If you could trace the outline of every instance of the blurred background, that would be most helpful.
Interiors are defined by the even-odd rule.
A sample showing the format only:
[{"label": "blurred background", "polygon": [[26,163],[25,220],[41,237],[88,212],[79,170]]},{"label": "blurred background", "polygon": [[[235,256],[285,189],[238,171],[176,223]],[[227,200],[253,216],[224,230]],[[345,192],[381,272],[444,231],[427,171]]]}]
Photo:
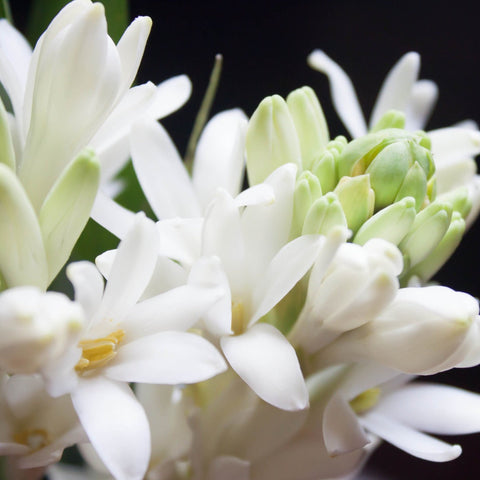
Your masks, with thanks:
[{"label": "blurred background", "polygon": [[[421,78],[434,80],[439,86],[440,93],[437,106],[428,125],[428,129],[443,127],[470,118],[480,122],[480,37],[478,31],[478,18],[471,9],[472,4],[462,0],[454,2],[414,1],[407,0],[402,2],[338,0],[334,1],[280,0],[274,2],[264,1],[224,2],[179,0],[159,1],[131,0],[129,16],[148,15],[153,18],[153,28],[137,81],[141,83],[149,80],[158,83],[172,76],[184,73],[192,80],[193,94],[186,106],[163,122],[183,155],[194,119],[207,85],[215,54],[220,52],[224,58],[223,73],[212,113],[239,106],[250,116],[263,97],[276,93],[285,96],[292,90],[307,84],[316,91],[324,109],[332,136],[346,133],[333,108],[326,78],[306,65],[306,57],[314,48],[321,48],[344,68],[353,81],[367,119],[382,81],[393,64],[407,51],[418,51],[422,57]],[[408,478],[441,479],[461,478],[466,480],[479,478],[480,470],[476,455],[480,445],[480,435],[445,439],[450,442],[463,444],[464,453],[458,460],[444,464],[435,464],[416,459],[385,444],[374,454],[367,470],[393,480]],[[480,288],[477,272],[480,268],[480,223],[471,228],[460,247],[436,278],[441,283],[480,297]],[[452,384],[480,393],[480,368],[453,371],[428,380]],[[27,31],[30,0],[11,0],[13,20],[20,30]],[[52,2],[44,0],[39,7],[48,10]],[[115,0],[110,0],[108,8],[115,9]]]}]

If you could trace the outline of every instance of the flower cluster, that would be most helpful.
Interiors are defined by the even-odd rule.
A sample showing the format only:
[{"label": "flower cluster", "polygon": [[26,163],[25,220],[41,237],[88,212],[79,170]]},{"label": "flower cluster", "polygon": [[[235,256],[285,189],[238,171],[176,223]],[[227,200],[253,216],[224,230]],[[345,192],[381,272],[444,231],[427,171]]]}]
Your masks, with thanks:
[{"label": "flower cluster", "polygon": [[[458,246],[464,233],[480,211],[480,184],[473,158],[480,152],[480,131],[471,122],[430,132],[422,131],[436,98],[435,83],[418,79],[419,57],[414,52],[403,56],[386,77],[367,128],[348,75],[320,50],[310,54],[309,64],[329,77],[334,105],[353,138],[331,137],[319,100],[311,87],[298,88],[284,99],[277,95],[263,99],[249,120],[240,109],[221,112],[204,125],[189,172],[170,137],[157,120],[179,108],[190,95],[190,82],[182,75],[156,86],[150,83],[131,88],[150,29],[149,18],[136,18],[116,46],[108,35],[102,4],[75,0],[58,13],[33,50],[7,20],[0,21],[0,79],[12,107],[10,111],[0,102],[0,409],[0,448],[8,478],[78,478],[133,480],[292,480],[353,478],[382,439],[419,458],[440,462],[456,459],[462,449],[428,435],[480,432],[480,394],[412,379],[456,368],[480,364],[480,315],[476,298],[429,282]],[[90,216],[120,239],[118,248],[98,255],[95,264],[85,261],[70,263],[65,270],[74,290],[74,299],[46,289],[66,263]],[[117,204],[114,198],[122,186],[114,177],[131,156],[137,179],[158,221]],[[76,444],[87,465],[81,468],[58,463],[65,448]],[[242,191],[245,174],[249,185]]]}]

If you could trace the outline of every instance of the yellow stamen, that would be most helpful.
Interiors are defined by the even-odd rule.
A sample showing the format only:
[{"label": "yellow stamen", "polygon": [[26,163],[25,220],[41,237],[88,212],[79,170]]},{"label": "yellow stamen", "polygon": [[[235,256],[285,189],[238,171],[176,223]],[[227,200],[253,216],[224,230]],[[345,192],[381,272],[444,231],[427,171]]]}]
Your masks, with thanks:
[{"label": "yellow stamen", "polygon": [[245,328],[244,321],[244,307],[242,302],[232,302],[232,319],[231,323],[233,332],[237,335],[243,333]]},{"label": "yellow stamen", "polygon": [[350,405],[355,412],[355,413],[360,414],[366,412],[377,404],[380,396],[381,392],[380,388],[376,387],[367,390],[363,392],[350,401]]},{"label": "yellow stamen", "polygon": [[121,328],[107,336],[96,339],[80,341],[78,345],[82,350],[82,356],[75,367],[77,373],[82,374],[105,365],[117,355],[117,347],[124,337],[125,333]]},{"label": "yellow stamen", "polygon": [[28,429],[21,432],[17,433],[13,436],[13,440],[17,443],[25,445],[29,447],[34,451],[37,451],[51,443],[51,439],[47,431],[43,429]]}]

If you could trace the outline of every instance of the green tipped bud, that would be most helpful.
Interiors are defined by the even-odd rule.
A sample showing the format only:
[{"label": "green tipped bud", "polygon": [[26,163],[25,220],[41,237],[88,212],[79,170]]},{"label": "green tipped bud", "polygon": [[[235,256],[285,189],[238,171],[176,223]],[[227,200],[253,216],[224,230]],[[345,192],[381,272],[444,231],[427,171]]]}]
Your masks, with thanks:
[{"label": "green tipped bud", "polygon": [[401,186],[395,197],[394,202],[406,197],[413,197],[415,200],[415,207],[418,212],[431,199],[426,200],[427,190],[427,180],[424,171],[418,162],[416,162],[410,168],[404,178]]},{"label": "green tipped bud", "polygon": [[362,175],[355,177],[342,177],[334,191],[338,197],[341,204],[347,220],[348,227],[355,234],[360,227],[372,216],[374,209],[375,195],[370,185],[370,180],[368,175]]},{"label": "green tipped bud", "polygon": [[406,272],[425,259],[437,246],[446,233],[451,221],[452,209],[449,203],[436,201],[417,214],[417,215],[410,231],[400,244],[399,247],[404,255],[404,272]]},{"label": "green tipped bud", "polygon": [[93,151],[86,149],[69,165],[51,189],[40,211],[39,220],[48,261],[49,282],[51,282],[68,259],[77,240],[84,228],[89,218],[99,185],[100,175],[100,167],[97,157]]},{"label": "green tipped bud", "polygon": [[454,212],[458,212],[465,220],[468,215],[472,207],[472,201],[470,197],[468,187],[459,187],[438,197],[439,201],[450,203]]},{"label": "green tipped bud", "polygon": [[278,95],[266,98],[260,103],[250,119],[246,135],[246,150],[248,179],[251,186],[262,182],[277,168],[286,163],[293,163],[301,167],[301,150],[296,130],[286,102]]},{"label": "green tipped bud", "polygon": [[399,129],[404,129],[406,122],[406,118],[404,113],[396,110],[390,110],[385,113],[371,130],[371,133],[386,129],[394,128]]},{"label": "green tipped bud", "polygon": [[7,112],[0,98],[0,162],[6,165],[15,171],[15,154],[9,124]]},{"label": "green tipped bud", "polygon": [[408,272],[408,277],[417,276],[424,282],[428,281],[445,263],[449,259],[460,243],[465,231],[465,221],[460,212],[454,211],[452,215],[451,221],[447,231],[439,243],[425,259]]},{"label": "green tipped bud", "polygon": [[323,111],[316,95],[310,87],[303,87],[290,93],[287,98],[287,104],[291,114],[299,139],[302,157],[302,164],[304,170],[310,169],[314,161],[325,148],[329,140],[329,135],[328,128]]},{"label": "green tipped bud", "polygon": [[295,238],[301,235],[305,218],[313,202],[322,195],[320,183],[317,177],[308,171],[304,171],[297,180],[294,192],[294,205],[291,232],[291,238]]},{"label": "green tipped bud", "polygon": [[307,214],[304,222],[302,234],[321,234],[326,235],[333,227],[338,226],[347,227],[347,221],[341,204],[337,196],[333,192],[329,192],[314,202]]},{"label": "green tipped bud", "polygon": [[374,215],[361,226],[354,238],[353,242],[362,245],[372,238],[381,238],[394,244],[398,245],[407,234],[412,226],[416,216],[415,199],[411,197],[406,197],[401,200],[381,210]]},{"label": "green tipped bud", "polygon": [[342,136],[338,136],[333,140],[328,143],[326,148],[322,154],[316,159],[312,166],[311,170],[319,179],[324,193],[333,191],[338,182],[337,168],[338,158],[347,144],[346,138]]}]

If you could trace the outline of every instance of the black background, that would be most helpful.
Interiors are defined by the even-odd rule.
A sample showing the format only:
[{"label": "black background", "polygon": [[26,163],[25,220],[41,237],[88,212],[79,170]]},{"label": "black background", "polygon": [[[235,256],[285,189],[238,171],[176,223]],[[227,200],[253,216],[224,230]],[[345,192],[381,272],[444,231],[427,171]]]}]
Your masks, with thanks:
[{"label": "black background", "polygon": [[[478,30],[478,17],[472,9],[473,2],[389,1],[298,1],[256,2],[162,1],[132,0],[131,16],[150,15],[153,20],[153,28],[142,66],[137,80],[159,82],[177,74],[186,73],[193,82],[193,97],[184,108],[163,121],[182,153],[208,80],[215,53],[222,53],[224,57],[223,75],[213,111],[240,106],[249,116],[263,97],[276,93],[284,96],[297,87],[308,84],[316,90],[328,120],[332,136],[346,133],[332,108],[327,80],[305,64],[306,56],[315,48],[321,48],[344,68],[353,80],[364,111],[368,116],[383,78],[395,61],[407,51],[416,50],[422,55],[421,78],[436,80],[440,90],[439,100],[428,129],[446,126],[469,117],[480,122],[480,42]],[[480,474],[477,452],[480,446],[480,435],[447,439],[462,444],[464,452],[460,459],[446,464],[436,464],[418,460],[389,446],[383,446],[374,455],[369,467],[393,480],[407,478],[440,479],[454,478],[477,479]],[[451,287],[480,297],[478,277],[480,266],[480,227],[474,225],[453,257],[436,278]],[[440,375],[434,379],[480,392],[480,368],[467,370],[458,370]],[[20,28],[25,24],[25,9],[29,2],[12,0],[13,16]]]}]

